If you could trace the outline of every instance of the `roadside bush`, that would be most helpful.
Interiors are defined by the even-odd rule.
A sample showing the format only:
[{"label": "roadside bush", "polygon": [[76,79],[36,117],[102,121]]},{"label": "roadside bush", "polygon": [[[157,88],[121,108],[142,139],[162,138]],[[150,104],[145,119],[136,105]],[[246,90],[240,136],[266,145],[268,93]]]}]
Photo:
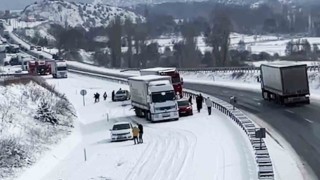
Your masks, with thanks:
[{"label": "roadside bush", "polygon": [[6,174],[7,175],[13,173],[13,168],[19,168],[33,163],[33,159],[31,156],[27,147],[19,142],[17,138],[3,138],[5,139],[0,139],[0,179],[4,178]]},{"label": "roadside bush", "polygon": [[238,79],[245,75],[245,73],[243,72],[233,72],[231,76],[232,76],[233,79]]}]

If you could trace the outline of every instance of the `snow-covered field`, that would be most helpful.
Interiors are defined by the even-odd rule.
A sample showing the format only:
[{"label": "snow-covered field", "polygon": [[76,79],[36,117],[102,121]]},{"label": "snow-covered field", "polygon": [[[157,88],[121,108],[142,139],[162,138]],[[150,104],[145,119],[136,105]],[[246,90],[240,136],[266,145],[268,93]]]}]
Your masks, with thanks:
[{"label": "snow-covered field", "polygon": [[[214,110],[212,116],[208,116],[206,110],[200,113],[196,113],[191,117],[184,117],[177,121],[161,123],[150,123],[142,119],[136,118],[128,102],[111,102],[110,99],[93,104],[93,93],[97,92],[101,93],[105,91],[110,95],[111,91],[120,88],[128,88],[127,86],[113,83],[104,80],[96,79],[70,74],[68,79],[59,80],[48,78],[48,82],[55,85],[57,89],[65,94],[75,107],[79,118],[78,131],[83,141],[69,149],[64,146],[58,147],[57,153],[51,154],[44,158],[50,159],[53,155],[56,160],[54,169],[49,173],[42,173],[45,167],[39,164],[25,173],[20,179],[111,179],[235,179],[257,179],[256,166],[251,147],[247,137],[238,126],[218,111]],[[142,123],[145,127],[145,144],[133,145],[132,141],[110,143],[110,134],[108,130],[115,121],[129,121]],[[85,98],[87,106],[83,106],[82,98],[79,93],[81,89],[85,89],[89,92]],[[87,161],[84,161],[84,148],[87,154]]]},{"label": "snow-covered field", "polygon": [[[25,85],[19,84],[14,84],[4,87],[0,85],[0,158],[0,179],[12,179],[41,158],[44,153],[49,150],[62,139],[69,135],[72,130],[73,117],[67,109],[61,110],[58,104],[65,103],[65,101],[59,98],[47,90],[33,83],[29,83]],[[39,120],[34,117],[39,117],[39,106],[42,102],[48,102],[48,106],[50,112],[54,112],[59,124],[54,126],[47,122],[43,122],[42,116]],[[58,112],[64,112],[63,115]]]}]

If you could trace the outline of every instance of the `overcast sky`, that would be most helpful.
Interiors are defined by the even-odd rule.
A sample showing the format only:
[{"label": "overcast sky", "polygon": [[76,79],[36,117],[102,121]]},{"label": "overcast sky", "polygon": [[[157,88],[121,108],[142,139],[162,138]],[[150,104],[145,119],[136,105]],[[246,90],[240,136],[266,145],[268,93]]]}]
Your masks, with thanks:
[{"label": "overcast sky", "polygon": [[[0,0],[0,10],[20,10],[24,9],[24,7],[35,2],[36,1],[38,0]],[[67,0],[67,1],[84,2],[92,2],[92,0]]]}]

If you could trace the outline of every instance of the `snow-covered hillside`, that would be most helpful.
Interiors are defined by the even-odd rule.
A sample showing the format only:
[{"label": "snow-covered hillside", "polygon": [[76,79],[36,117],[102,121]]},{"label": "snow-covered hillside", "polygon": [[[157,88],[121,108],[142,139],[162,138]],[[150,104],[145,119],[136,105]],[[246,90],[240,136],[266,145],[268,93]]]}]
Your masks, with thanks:
[{"label": "snow-covered hillside", "polygon": [[[46,89],[34,83],[29,83],[25,85],[21,84],[14,84],[6,86],[0,86],[0,180],[12,179],[16,176],[25,168],[35,163],[43,154],[47,150],[51,149],[53,145],[58,143],[63,138],[70,134],[73,121],[72,108],[66,99],[62,99]],[[54,125],[46,121],[49,116],[53,118],[58,122]]]},{"label": "snow-covered hillside", "polygon": [[[251,6],[249,5],[259,4],[263,4],[270,1],[266,0],[93,0],[94,4],[102,4],[100,3],[108,4],[116,6],[120,6],[124,7],[127,6],[131,6],[141,4],[148,4],[148,5],[165,3],[178,2],[198,2],[207,1],[214,2],[222,4],[231,5],[239,5],[241,6],[246,5]],[[279,2],[282,2],[284,0],[279,0]]]},{"label": "snow-covered hillside", "polygon": [[49,1],[45,0],[33,4],[26,7],[23,11],[21,15],[21,19],[29,19],[31,18],[48,20],[51,22],[65,26],[70,26],[72,27],[81,26],[85,28],[104,26],[106,26],[117,16],[121,17],[122,20],[128,18],[135,22],[143,20],[143,17],[139,16],[132,12],[116,7],[106,5],[96,4],[84,4],[72,2],[53,0]]}]

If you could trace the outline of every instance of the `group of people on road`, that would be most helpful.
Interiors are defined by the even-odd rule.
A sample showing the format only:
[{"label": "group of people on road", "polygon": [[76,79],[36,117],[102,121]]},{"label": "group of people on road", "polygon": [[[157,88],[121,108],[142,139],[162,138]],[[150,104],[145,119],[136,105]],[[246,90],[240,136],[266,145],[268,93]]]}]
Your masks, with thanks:
[{"label": "group of people on road", "polygon": [[138,124],[138,128],[137,126],[133,127],[132,131],[133,135],[134,144],[139,144],[143,143],[143,126],[142,124]]},{"label": "group of people on road", "polygon": [[[213,103],[211,99],[209,98],[211,97],[208,97],[204,100],[204,96],[203,98],[202,94],[198,94],[200,95],[197,95],[196,100],[197,110],[199,114],[200,112],[201,111],[203,102],[205,101],[206,106],[207,106],[209,116],[210,115],[211,115]],[[189,100],[189,101],[192,105],[192,98],[190,95]]]},{"label": "group of people on road", "polygon": [[[97,91],[94,95],[94,101],[95,103],[100,102],[100,95]],[[105,92],[104,91],[103,98],[105,102],[107,98],[107,93]]]}]

